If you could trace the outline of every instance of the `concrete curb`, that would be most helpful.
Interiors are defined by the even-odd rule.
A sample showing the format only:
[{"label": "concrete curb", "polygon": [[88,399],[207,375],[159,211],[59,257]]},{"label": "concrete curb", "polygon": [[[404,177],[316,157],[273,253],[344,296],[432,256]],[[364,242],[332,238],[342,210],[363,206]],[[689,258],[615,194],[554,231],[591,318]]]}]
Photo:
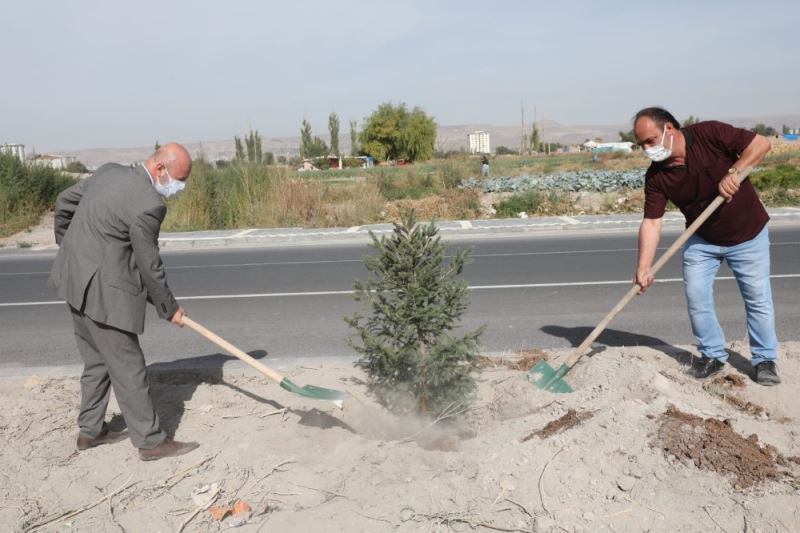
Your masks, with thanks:
[{"label": "concrete curb", "polygon": [[[392,232],[393,224],[374,224],[361,226],[332,228],[282,228],[221,230],[209,231],[162,233],[158,241],[162,250],[202,249],[228,247],[251,247],[273,245],[307,244],[325,242],[368,242],[370,231],[378,236]],[[485,235],[506,235],[568,231],[630,231],[638,229],[643,215],[636,213],[620,215],[595,215],[534,217],[514,219],[503,219],[447,221],[435,222],[445,240],[475,237]],[[768,209],[772,225],[800,224],[800,208],[789,207]],[[0,255],[53,250],[58,249],[54,244],[27,248],[7,247],[0,250]],[[684,218],[679,212],[669,212],[664,217],[664,228],[681,229],[685,226]]]},{"label": "concrete curb", "polygon": [[[166,250],[236,246],[254,246],[279,243],[284,244],[302,242],[307,243],[323,241],[367,241],[370,232],[379,235],[391,233],[393,224],[375,224],[343,228],[321,228],[315,229],[291,228],[254,229],[173,233],[162,233],[159,241],[162,248]],[[621,215],[593,215],[546,217],[533,217],[522,219],[504,219],[448,221],[436,222],[443,238],[468,237],[489,234],[516,234],[561,231],[616,231],[637,229],[642,219],[642,214]],[[800,208],[777,208],[768,210],[772,224],[800,223]],[[672,212],[664,215],[664,228],[683,228],[686,222],[681,214]]]}]

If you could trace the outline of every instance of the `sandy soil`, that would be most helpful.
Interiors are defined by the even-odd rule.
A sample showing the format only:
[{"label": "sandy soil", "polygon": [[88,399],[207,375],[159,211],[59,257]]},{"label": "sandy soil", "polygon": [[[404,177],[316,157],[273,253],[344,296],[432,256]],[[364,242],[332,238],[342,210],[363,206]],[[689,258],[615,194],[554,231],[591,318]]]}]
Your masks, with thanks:
[{"label": "sandy soil", "polygon": [[[784,384],[774,388],[759,387],[746,376],[748,347],[734,344],[727,377],[702,383],[684,374],[694,348],[610,347],[582,360],[566,379],[577,391],[563,396],[541,391],[526,380],[527,371],[492,362],[481,370],[479,400],[456,422],[450,419],[433,424],[390,416],[368,397],[361,373],[345,362],[294,368],[293,381],[346,390],[353,396],[341,408],[286,392],[258,375],[215,371],[206,374],[151,372],[152,391],[165,427],[180,439],[201,441],[201,448],[184,457],[148,463],[140,462],[129,440],[76,453],[74,446],[79,387],[77,378],[3,378],[0,383],[5,408],[0,413],[0,521],[3,530],[27,530],[70,512],[82,511],[44,526],[49,531],[178,531],[186,521],[185,531],[217,531],[247,517],[239,531],[412,532],[422,531],[637,532],[689,532],[706,531],[791,532],[800,530],[800,404],[796,400],[796,385],[800,379],[800,342],[782,344],[779,363]],[[242,500],[252,508],[251,513],[216,521],[209,510],[194,511],[211,499],[217,508]],[[114,427],[123,423],[113,400],[108,419]],[[568,353],[549,353],[554,365]]]}]

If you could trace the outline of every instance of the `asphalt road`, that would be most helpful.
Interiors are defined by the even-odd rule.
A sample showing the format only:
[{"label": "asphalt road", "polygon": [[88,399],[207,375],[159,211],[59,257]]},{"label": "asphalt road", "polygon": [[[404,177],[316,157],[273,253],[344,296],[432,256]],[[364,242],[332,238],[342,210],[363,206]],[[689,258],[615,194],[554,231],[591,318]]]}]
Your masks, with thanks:
[{"label": "asphalt road", "polygon": [[[363,243],[315,243],[299,245],[164,252],[170,286],[194,319],[241,348],[277,366],[308,358],[355,357],[345,340],[350,333],[342,318],[359,309],[349,293],[355,280],[367,276],[360,258],[371,250]],[[489,325],[481,340],[482,350],[494,353],[524,348],[559,348],[577,345],[628,290],[636,261],[636,233],[630,231],[607,233],[562,231],[554,234],[498,235],[450,240],[450,247],[473,246],[473,263],[466,268],[465,277],[471,287],[469,310],[463,323],[466,329]],[[68,312],[45,282],[55,253],[0,254],[0,369],[80,364]],[[694,342],[685,309],[679,257],[674,257],[658,276],[661,281],[623,310],[598,341],[610,345],[680,345]],[[800,225],[779,225],[771,228],[774,296],[780,340],[800,340]],[[149,309],[146,331],[141,340],[149,363],[180,361],[181,367],[219,365],[218,349],[188,329],[179,329],[161,320]],[[729,270],[723,265],[716,286],[718,316],[730,341],[746,338],[743,304]],[[678,231],[667,231],[662,240],[662,251],[676,238]]]}]

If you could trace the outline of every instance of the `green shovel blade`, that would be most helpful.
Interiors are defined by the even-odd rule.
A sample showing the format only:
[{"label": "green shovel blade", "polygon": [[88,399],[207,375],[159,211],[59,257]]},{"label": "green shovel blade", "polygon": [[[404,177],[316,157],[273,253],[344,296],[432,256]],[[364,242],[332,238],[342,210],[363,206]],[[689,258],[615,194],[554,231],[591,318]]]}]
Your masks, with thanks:
[{"label": "green shovel blade", "polygon": [[555,393],[569,393],[574,391],[567,382],[562,379],[569,369],[566,364],[562,364],[558,370],[554,370],[546,361],[541,361],[529,370],[528,379],[537,387],[544,390]]},{"label": "green shovel blade", "polygon": [[309,385],[306,385],[302,387],[299,386],[287,378],[283,378],[280,383],[280,387],[290,392],[298,394],[306,397],[324,400],[339,401],[343,400],[348,397],[346,392]]}]

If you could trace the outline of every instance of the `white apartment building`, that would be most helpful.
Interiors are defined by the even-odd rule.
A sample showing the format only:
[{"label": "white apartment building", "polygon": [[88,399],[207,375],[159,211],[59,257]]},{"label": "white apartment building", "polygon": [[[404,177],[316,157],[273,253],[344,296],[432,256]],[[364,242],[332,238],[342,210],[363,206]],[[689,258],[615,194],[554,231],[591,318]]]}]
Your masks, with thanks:
[{"label": "white apartment building", "polygon": [[483,131],[475,131],[469,134],[468,133],[469,149],[470,153],[475,154],[491,154],[490,143],[490,133]]},{"label": "white apartment building", "polygon": [[63,170],[71,163],[78,159],[74,156],[68,156],[52,154],[38,154],[31,159],[30,162],[32,164],[46,166],[59,170]]},{"label": "white apartment building", "polygon": [[0,153],[14,155],[19,159],[24,162],[26,159],[25,145],[17,143],[5,143],[0,146]]}]

